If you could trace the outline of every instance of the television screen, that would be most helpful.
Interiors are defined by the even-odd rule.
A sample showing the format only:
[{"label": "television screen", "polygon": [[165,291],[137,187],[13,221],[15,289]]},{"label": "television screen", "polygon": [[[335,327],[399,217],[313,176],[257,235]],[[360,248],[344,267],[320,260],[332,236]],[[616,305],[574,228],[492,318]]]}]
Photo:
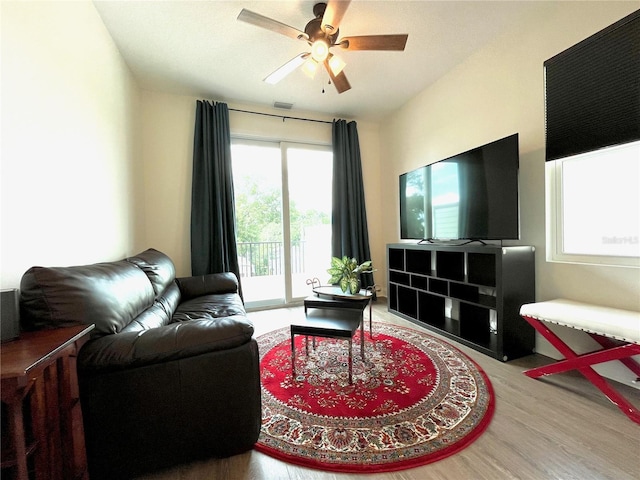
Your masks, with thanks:
[{"label": "television screen", "polygon": [[518,133],[400,175],[400,218],[402,239],[437,240],[465,239],[476,240],[496,240],[519,239],[518,171],[519,167]]}]

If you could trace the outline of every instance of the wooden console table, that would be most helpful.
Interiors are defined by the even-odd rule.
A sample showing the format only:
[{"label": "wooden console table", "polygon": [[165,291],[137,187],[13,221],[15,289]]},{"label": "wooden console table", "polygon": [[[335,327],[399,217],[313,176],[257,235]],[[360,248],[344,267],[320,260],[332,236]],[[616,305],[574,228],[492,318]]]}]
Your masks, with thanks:
[{"label": "wooden console table", "polygon": [[95,326],[90,325],[22,333],[19,339],[2,345],[0,351],[2,418],[2,478],[62,480],[88,479],[87,464],[76,368],[76,359],[79,349],[89,338],[89,333]]}]

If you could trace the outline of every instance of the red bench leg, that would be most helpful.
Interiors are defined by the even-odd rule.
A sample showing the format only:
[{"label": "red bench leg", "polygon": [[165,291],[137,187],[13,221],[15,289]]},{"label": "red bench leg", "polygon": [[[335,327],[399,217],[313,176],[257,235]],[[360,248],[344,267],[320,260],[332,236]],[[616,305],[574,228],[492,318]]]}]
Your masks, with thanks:
[{"label": "red bench leg", "polygon": [[581,355],[577,354],[541,321],[532,317],[522,316],[528,322],[566,358],[550,365],[527,370],[523,373],[532,378],[537,378],[541,376],[572,370],[578,370],[630,419],[636,423],[640,424],[640,411],[628,401],[591,367],[592,365],[613,360],[620,360],[637,375],[638,364],[629,356],[640,354],[640,345],[611,342],[599,342],[605,349]]},{"label": "red bench leg", "polygon": [[[590,334],[590,336],[596,341],[604,348],[606,349],[618,346],[625,343],[595,334]],[[638,377],[640,378],[640,364],[631,358],[620,358],[619,360],[630,370]]]},{"label": "red bench leg", "polygon": [[625,344],[611,348],[575,356],[549,365],[535,368],[524,373],[531,378],[536,378],[545,375],[559,373],[605,362],[616,360],[622,361],[633,355],[640,355],[640,345],[632,344]]}]

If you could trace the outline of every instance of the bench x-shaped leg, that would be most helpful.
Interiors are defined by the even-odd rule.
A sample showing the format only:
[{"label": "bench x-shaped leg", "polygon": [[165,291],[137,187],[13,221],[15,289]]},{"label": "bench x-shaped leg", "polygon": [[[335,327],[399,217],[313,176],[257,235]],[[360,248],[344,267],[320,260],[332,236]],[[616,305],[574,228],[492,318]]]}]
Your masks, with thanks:
[{"label": "bench x-shaped leg", "polygon": [[[608,349],[618,346],[625,343],[619,341],[610,339],[610,338],[595,334],[590,333],[589,335],[603,347],[603,348]],[[624,365],[630,370],[640,379],[640,364],[633,359],[629,357],[625,358],[619,358],[620,362]]]},{"label": "bench x-shaped leg", "polygon": [[629,357],[640,354],[640,345],[632,343],[619,344],[597,335],[591,334],[605,349],[580,355],[575,352],[540,320],[523,315],[524,319],[528,322],[566,358],[553,364],[532,369],[525,371],[524,374],[532,378],[537,378],[541,376],[573,370],[577,370],[581,373],[627,416],[636,423],[640,424],[640,411],[616,390],[599,374],[590,365],[616,360],[620,361],[637,375],[640,370],[640,365]]}]

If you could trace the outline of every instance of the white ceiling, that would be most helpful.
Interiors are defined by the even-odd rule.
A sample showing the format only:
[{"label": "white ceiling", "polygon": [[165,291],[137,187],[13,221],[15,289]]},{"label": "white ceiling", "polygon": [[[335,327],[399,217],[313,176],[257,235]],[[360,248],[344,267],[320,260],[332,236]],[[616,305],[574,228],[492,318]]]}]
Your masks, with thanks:
[{"label": "white ceiling", "polygon": [[340,36],[404,33],[408,34],[406,49],[402,52],[336,50],[347,64],[344,71],[353,88],[339,95],[324,72],[311,79],[298,69],[276,85],[264,84],[263,78],[298,54],[308,50],[303,42],[236,20],[243,7],[301,30],[312,17],[314,1],[301,0],[275,1],[216,0],[212,1],[93,1],[97,9],[126,62],[142,88],[218,101],[246,103],[271,106],[277,101],[293,104],[293,111],[316,112],[346,118],[378,119],[394,111],[495,37],[531,8],[532,1],[388,1],[352,0],[340,25]]}]

